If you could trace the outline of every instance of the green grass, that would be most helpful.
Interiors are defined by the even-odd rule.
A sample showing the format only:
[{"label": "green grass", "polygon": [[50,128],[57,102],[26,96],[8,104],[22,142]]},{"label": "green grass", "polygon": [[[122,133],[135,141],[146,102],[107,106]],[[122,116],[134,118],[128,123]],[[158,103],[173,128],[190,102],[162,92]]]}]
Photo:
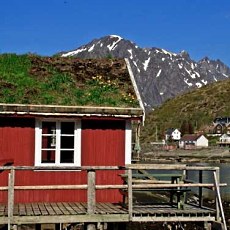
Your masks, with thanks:
[{"label": "green grass", "polygon": [[[0,103],[46,104],[69,105],[111,106],[130,107],[137,107],[138,105],[136,98],[130,97],[129,89],[126,89],[125,82],[121,88],[121,82],[117,79],[106,77],[94,73],[89,76],[85,77],[84,74],[80,77],[78,75],[81,71],[77,70],[73,70],[75,66],[73,60],[58,57],[48,58],[31,55],[2,54],[0,57]],[[128,97],[131,100],[127,100]]]}]

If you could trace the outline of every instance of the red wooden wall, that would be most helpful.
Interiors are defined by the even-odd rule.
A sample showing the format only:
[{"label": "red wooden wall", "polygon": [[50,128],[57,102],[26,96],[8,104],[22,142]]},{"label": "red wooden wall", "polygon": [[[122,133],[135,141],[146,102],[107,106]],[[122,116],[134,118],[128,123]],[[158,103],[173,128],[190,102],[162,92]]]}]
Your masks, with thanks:
[{"label": "red wooden wall", "polygon": [[[82,165],[92,165],[99,166],[97,165],[110,166],[121,166],[125,164],[125,121],[121,120],[116,121],[106,120],[103,121],[99,120],[82,120]],[[96,174],[96,184],[122,184],[121,178],[117,175],[122,173],[122,171],[115,170],[117,171],[98,171]],[[110,191],[104,191],[97,191],[96,193],[97,201],[121,201],[121,195],[118,190]]]},{"label": "red wooden wall", "polygon": [[[98,165],[106,165],[110,166],[117,165],[125,165],[125,121],[119,120],[82,120],[82,166],[87,165],[91,166]],[[15,166],[21,165],[24,166],[28,165],[33,167],[34,163],[35,135],[35,119],[31,118],[8,118],[0,117],[0,160],[6,158],[13,158]],[[86,184],[87,182],[86,172],[80,171],[71,172],[55,171],[17,171],[15,177],[15,185],[42,185],[71,184]],[[40,202],[44,201],[48,202],[73,201],[87,201],[86,191],[63,190],[51,191],[36,190],[34,191],[17,191],[15,194],[15,202]],[[97,184],[118,184],[123,183],[118,175],[120,172],[116,171],[112,172],[106,171],[96,173],[96,180]],[[97,191],[97,202],[116,202],[121,201],[121,194],[116,190],[103,191]],[[0,175],[0,185],[7,185],[7,172],[2,172]],[[7,198],[7,192],[0,192],[0,202],[6,202]]]}]

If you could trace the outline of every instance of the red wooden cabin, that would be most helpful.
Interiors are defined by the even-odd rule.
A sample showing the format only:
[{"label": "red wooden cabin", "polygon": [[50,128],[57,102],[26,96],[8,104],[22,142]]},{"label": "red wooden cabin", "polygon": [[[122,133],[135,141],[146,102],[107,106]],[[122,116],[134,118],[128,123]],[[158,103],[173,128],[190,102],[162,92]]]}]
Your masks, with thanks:
[{"label": "red wooden cabin", "polygon": [[[123,166],[131,163],[132,129],[132,123],[141,121],[144,111],[140,108],[118,108],[98,106],[97,107],[79,106],[43,105],[19,104],[0,104],[0,161],[1,165],[13,164],[15,166],[56,166],[60,167],[65,166]],[[20,171],[16,171],[15,180],[15,185],[70,185],[87,184],[87,176],[85,171],[75,170],[68,171],[54,170],[24,170]],[[40,202],[85,202],[87,198],[86,190],[21,190],[15,192],[15,203]],[[122,181],[119,175],[120,171],[101,171],[96,174],[96,184],[121,184]],[[97,202],[118,202],[122,200],[122,196],[118,190],[113,190],[105,191],[103,190],[96,193]],[[0,172],[0,186],[6,186],[8,178],[8,171]],[[0,191],[0,203],[7,202],[7,191]]]}]

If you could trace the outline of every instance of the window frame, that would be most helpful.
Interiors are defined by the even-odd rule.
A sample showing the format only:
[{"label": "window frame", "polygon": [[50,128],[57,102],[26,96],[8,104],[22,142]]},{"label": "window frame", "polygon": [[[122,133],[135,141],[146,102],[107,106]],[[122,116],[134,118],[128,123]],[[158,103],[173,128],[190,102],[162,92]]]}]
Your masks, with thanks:
[{"label": "window frame", "polygon": [[[49,118],[51,119],[36,119],[35,124],[35,160],[34,165],[37,166],[57,166],[61,167],[68,166],[81,166],[81,120],[63,119],[53,119]],[[53,163],[42,163],[42,122],[55,122],[56,126],[56,145],[54,151],[55,149],[55,162]],[[62,163],[60,162],[61,156],[61,123],[64,122],[74,122],[74,149],[73,147],[74,153],[74,162],[72,163]]]}]

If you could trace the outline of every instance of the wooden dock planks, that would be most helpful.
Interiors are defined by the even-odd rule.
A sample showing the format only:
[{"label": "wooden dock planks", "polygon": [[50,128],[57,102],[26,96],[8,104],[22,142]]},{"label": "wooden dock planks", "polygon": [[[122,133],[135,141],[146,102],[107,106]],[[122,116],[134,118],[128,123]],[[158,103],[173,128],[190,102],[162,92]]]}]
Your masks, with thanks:
[{"label": "wooden dock planks", "polygon": [[[75,222],[88,222],[94,218],[93,220],[101,220],[111,222],[130,221],[128,213],[128,209],[124,207],[119,204],[105,203],[96,203],[96,210],[95,214],[91,215],[87,214],[87,203],[67,202],[61,202],[57,203],[43,203],[21,204],[14,204],[14,214],[13,218],[15,219],[16,223],[23,223],[23,221],[33,223],[38,223],[37,220],[40,223],[46,223],[47,220],[51,220],[56,222],[60,221],[68,223]],[[147,204],[135,204],[133,207],[133,214],[132,221],[165,221],[169,218],[176,220],[178,217],[181,222],[185,219],[194,221],[198,218],[212,221],[215,215],[215,211],[210,209],[203,208],[186,204],[184,209],[179,209],[175,206],[161,204],[157,205]],[[0,204],[0,224],[7,223],[7,206]]]},{"label": "wooden dock planks", "polygon": [[[87,203],[82,203],[72,202],[74,203],[66,202],[61,202],[59,203],[43,203],[21,204],[16,204],[14,207],[14,216],[51,216],[72,215],[87,215]],[[133,208],[133,212],[135,215],[144,214],[167,213],[171,215],[182,213],[183,214],[212,214],[215,212],[214,210],[191,205],[186,205],[184,209],[178,209],[170,205],[154,204],[155,205],[147,204],[136,204]],[[127,214],[127,208],[124,207],[118,204],[106,203],[96,203],[96,214]],[[0,205],[0,216],[7,216],[7,205]]]}]

